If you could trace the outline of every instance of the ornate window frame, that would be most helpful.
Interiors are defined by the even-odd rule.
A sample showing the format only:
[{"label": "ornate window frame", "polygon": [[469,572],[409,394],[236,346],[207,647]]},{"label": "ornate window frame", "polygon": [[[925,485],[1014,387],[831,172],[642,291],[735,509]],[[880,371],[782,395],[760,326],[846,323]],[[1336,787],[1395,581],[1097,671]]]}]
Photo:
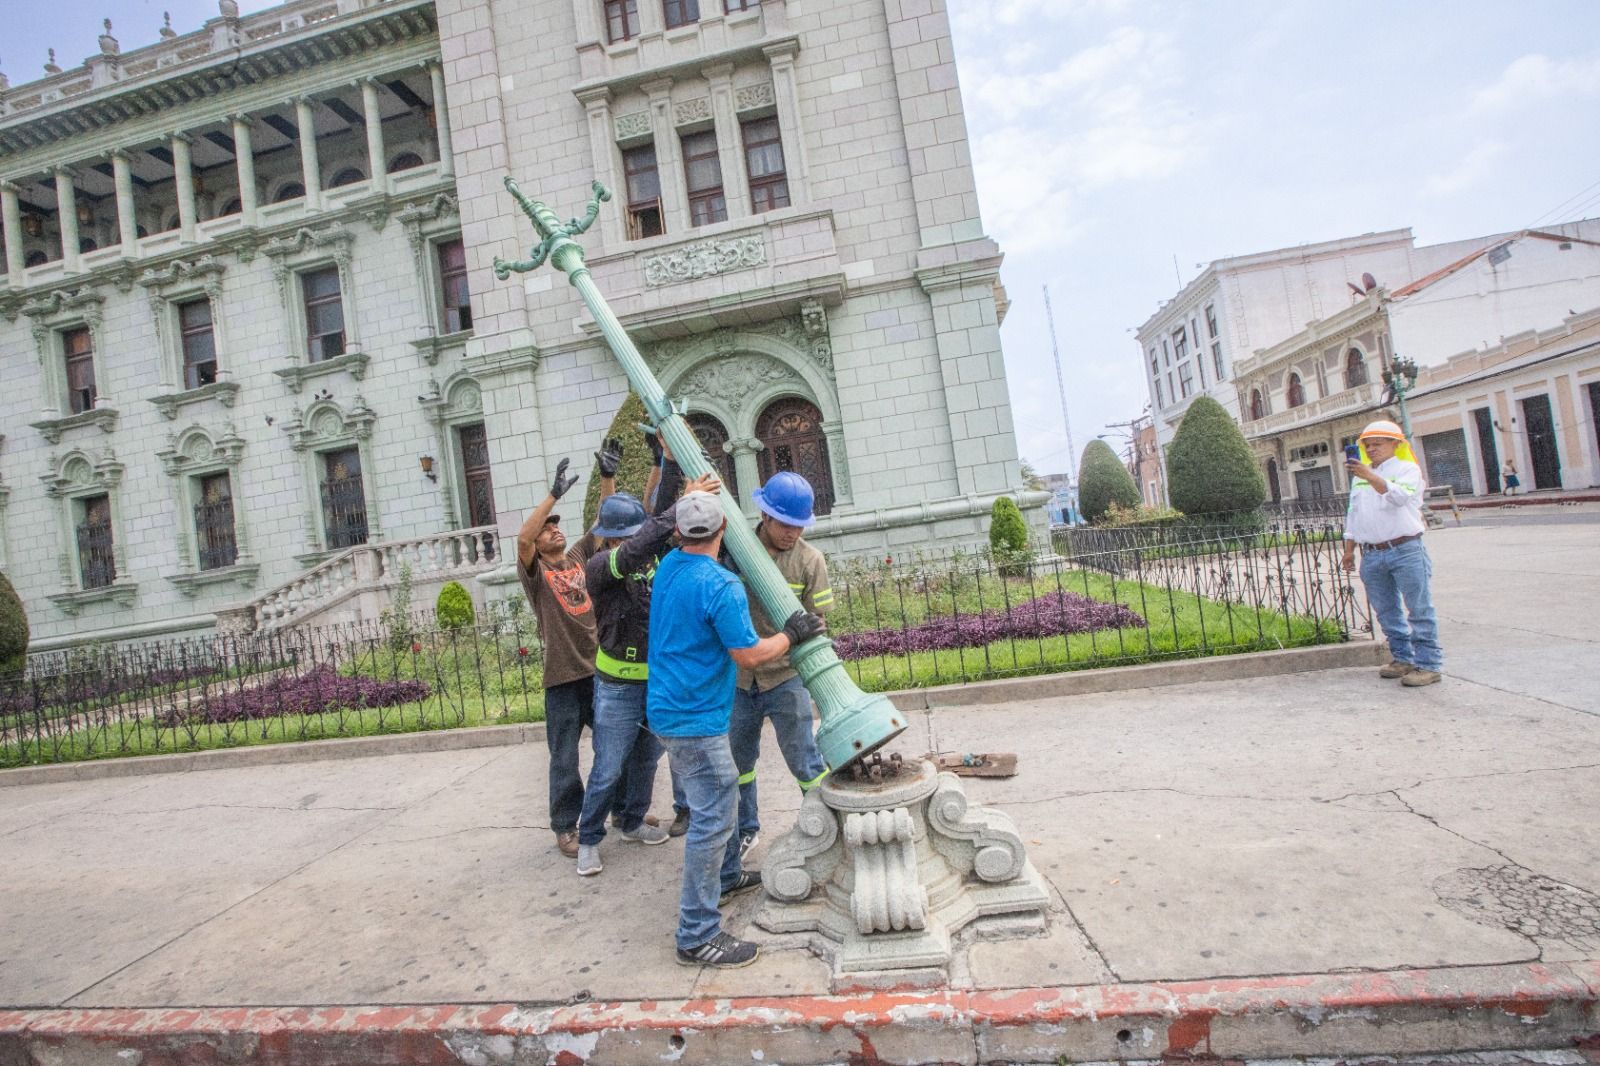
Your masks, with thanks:
[{"label": "ornate window frame", "polygon": [[333,399],[318,400],[303,411],[297,407],[282,428],[289,435],[291,446],[300,456],[302,485],[306,488],[304,513],[305,551],[294,558],[303,566],[314,565],[341,549],[328,549],[321,505],[319,460],[322,453],[353,446],[359,450],[362,467],[362,486],[367,515],[368,544],[381,541],[380,506],[376,477],[377,469],[372,442],[372,428],[378,416],[358,394],[347,410]]},{"label": "ornate window frame", "polygon": [[[119,414],[109,391],[104,348],[103,309],[104,297],[91,287],[69,292],[60,290],[46,293],[22,305],[21,313],[29,318],[43,378],[42,418],[30,424],[51,444],[58,444],[65,433],[80,427],[92,425],[109,434],[116,428]],[[90,410],[75,414],[69,411],[62,334],[80,326],[90,331],[97,403]]]},{"label": "ornate window frame", "polygon": [[[205,586],[235,581],[244,588],[254,587],[260,568],[251,551],[240,474],[245,442],[230,422],[218,433],[193,424],[180,433],[169,435],[167,446],[156,454],[171,482],[173,496],[177,509],[177,537],[180,571],[165,578],[188,597],[193,597]],[[202,570],[199,565],[199,550],[193,516],[198,478],[219,473],[228,474],[235,504],[234,529],[237,557],[233,566]]]},{"label": "ornate window frame", "polygon": [[[271,261],[284,314],[289,350],[286,367],[273,371],[293,393],[299,393],[307,380],[347,371],[357,382],[363,379],[370,359],[362,350],[351,247],[356,235],[339,222],[319,228],[303,227],[292,233],[267,242],[261,250]],[[300,281],[301,274],[330,265],[336,265],[340,276],[340,298],[344,317],[345,352],[341,355],[314,363],[308,360],[305,312]]]},{"label": "ornate window frame", "polygon": [[[126,540],[120,496],[120,486],[125,467],[108,448],[96,458],[83,449],[76,449],[48,461],[49,472],[41,476],[47,497],[57,502],[58,558],[62,591],[46,597],[68,616],[76,616],[84,606],[112,600],[119,606],[129,606],[137,593],[137,584],[128,578]],[[76,542],[76,508],[81,500],[100,495],[107,496],[111,514],[113,557],[117,575],[111,584],[91,589],[84,589]]]},{"label": "ornate window frame", "polygon": [[[146,270],[138,277],[138,283],[146,289],[160,349],[160,377],[164,392],[149,398],[167,420],[175,420],[181,407],[214,398],[230,409],[236,401],[240,385],[226,379],[233,373],[228,361],[231,350],[227,334],[227,318],[222,301],[222,278],[227,265],[216,256],[207,254],[191,261],[175,260],[163,267]],[[185,386],[185,367],[178,306],[202,297],[208,300],[211,310],[213,343],[216,351],[218,381],[191,389]]]},{"label": "ornate window frame", "polygon": [[457,196],[441,192],[428,200],[414,203],[401,210],[396,216],[403,224],[412,250],[414,269],[418,281],[419,295],[427,310],[427,334],[411,343],[427,366],[436,366],[443,353],[464,348],[474,334],[472,329],[448,333],[444,331],[442,289],[437,258],[437,245],[445,241],[462,238]]},{"label": "ornate window frame", "polygon": [[449,377],[442,387],[436,380],[430,379],[428,394],[417,398],[435,432],[435,448],[441,476],[441,490],[447,529],[468,528],[462,524],[469,513],[465,474],[454,434],[455,429],[461,425],[485,421],[481,385],[473,375],[463,372]]}]

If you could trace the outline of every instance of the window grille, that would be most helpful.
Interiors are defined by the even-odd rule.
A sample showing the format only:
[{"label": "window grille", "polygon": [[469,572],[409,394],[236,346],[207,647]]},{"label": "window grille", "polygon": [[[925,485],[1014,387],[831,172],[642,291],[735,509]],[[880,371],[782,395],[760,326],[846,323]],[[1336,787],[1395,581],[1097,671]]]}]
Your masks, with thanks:
[{"label": "window grille", "polygon": [[107,495],[87,497],[81,501],[82,519],[76,528],[76,533],[82,588],[86,590],[109,586],[115,581],[116,573],[110,503]]},{"label": "window grille", "polygon": [[237,549],[234,512],[231,495],[231,481],[227,472],[196,478],[198,502],[194,505],[194,513],[199,569],[203,571],[233,566],[237,559]]},{"label": "window grille", "polygon": [[359,450],[351,448],[323,454],[325,478],[321,484],[321,493],[327,549],[335,550],[366,543],[368,537],[367,518]]}]

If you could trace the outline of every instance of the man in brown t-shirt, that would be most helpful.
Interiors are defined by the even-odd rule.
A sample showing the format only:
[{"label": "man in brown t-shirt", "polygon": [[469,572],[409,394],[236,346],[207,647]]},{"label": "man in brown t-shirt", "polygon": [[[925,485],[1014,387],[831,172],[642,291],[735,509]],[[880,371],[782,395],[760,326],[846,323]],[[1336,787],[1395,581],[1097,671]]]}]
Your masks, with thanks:
[{"label": "man in brown t-shirt", "polygon": [[[583,728],[593,726],[593,679],[597,642],[594,608],[586,587],[585,564],[601,545],[597,537],[587,534],[569,547],[554,510],[559,499],[580,479],[567,473],[569,459],[560,460],[547,497],[537,505],[524,522],[517,540],[517,575],[532,606],[544,648],[543,684],[547,743],[549,754],[549,818],[561,854],[571,857],[578,855],[577,826],[583,803],[583,782],[579,769],[579,744]],[[622,457],[621,441],[607,439],[596,456],[601,478],[601,501],[614,493],[616,471]]]}]

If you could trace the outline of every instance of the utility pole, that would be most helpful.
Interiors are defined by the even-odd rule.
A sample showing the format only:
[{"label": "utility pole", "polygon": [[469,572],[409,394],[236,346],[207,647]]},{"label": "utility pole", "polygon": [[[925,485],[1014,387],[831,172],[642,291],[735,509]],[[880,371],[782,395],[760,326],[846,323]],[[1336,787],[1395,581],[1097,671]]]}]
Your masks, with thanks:
[{"label": "utility pole", "polygon": [[1052,348],[1069,460],[1067,473],[1069,494],[1074,483],[1078,458],[1074,448],[1060,353],[1054,325],[1048,285],[1043,286],[1044,303],[1052,342]]}]

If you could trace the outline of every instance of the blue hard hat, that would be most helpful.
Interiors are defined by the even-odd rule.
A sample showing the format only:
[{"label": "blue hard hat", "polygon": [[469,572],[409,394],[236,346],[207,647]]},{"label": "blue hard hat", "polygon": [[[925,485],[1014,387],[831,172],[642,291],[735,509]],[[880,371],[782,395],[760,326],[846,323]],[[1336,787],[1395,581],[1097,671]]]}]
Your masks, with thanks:
[{"label": "blue hard hat", "polygon": [[627,492],[615,492],[601,502],[596,523],[590,531],[593,535],[604,538],[629,538],[640,529],[647,518],[645,508],[637,498]]},{"label": "blue hard hat", "polygon": [[765,484],[752,493],[753,500],[764,514],[788,525],[806,528],[813,526],[815,519],[813,514],[814,494],[812,487],[804,477],[791,471],[780,471],[772,476]]}]

